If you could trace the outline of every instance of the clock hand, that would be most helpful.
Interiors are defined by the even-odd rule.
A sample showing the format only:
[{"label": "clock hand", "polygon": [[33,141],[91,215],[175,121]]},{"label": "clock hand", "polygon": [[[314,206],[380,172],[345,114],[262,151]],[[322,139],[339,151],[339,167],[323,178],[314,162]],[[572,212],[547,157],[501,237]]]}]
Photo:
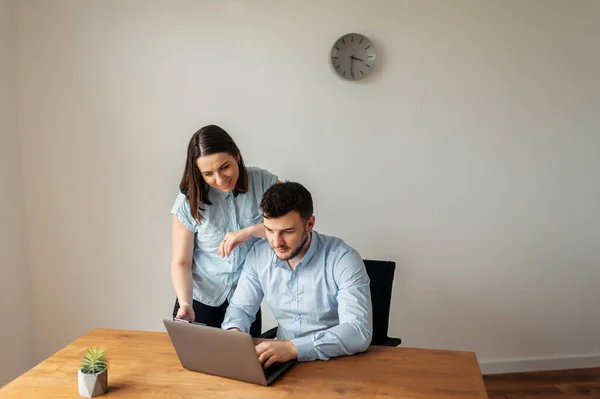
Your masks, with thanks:
[{"label": "clock hand", "polygon": [[351,59],[359,61],[364,62],[362,59],[357,58],[353,56],[350,56]]},{"label": "clock hand", "polygon": [[354,60],[352,56],[349,58],[351,59],[350,70],[350,75],[354,78],[353,66],[353,62]]}]

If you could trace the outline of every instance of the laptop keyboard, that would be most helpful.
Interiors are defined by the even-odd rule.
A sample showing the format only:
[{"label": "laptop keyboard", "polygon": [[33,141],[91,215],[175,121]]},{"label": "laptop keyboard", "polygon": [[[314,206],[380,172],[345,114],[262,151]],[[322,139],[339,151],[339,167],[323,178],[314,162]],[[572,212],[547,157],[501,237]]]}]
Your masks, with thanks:
[{"label": "laptop keyboard", "polygon": [[267,381],[272,377],[277,374],[284,369],[288,367],[289,363],[290,364],[295,362],[292,360],[289,361],[284,363],[280,363],[278,362],[274,363],[266,369],[263,369],[264,374]]}]

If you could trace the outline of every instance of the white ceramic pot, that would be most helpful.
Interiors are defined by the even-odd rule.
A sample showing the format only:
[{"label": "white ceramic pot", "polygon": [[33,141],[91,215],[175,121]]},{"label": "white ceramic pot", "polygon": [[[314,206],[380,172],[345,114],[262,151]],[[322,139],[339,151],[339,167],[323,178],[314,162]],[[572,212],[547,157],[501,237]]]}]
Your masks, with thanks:
[{"label": "white ceramic pot", "polygon": [[80,368],[78,372],[78,378],[79,394],[84,397],[90,398],[102,395],[106,393],[108,386],[108,370],[106,370],[96,374],[89,374],[83,373]]}]

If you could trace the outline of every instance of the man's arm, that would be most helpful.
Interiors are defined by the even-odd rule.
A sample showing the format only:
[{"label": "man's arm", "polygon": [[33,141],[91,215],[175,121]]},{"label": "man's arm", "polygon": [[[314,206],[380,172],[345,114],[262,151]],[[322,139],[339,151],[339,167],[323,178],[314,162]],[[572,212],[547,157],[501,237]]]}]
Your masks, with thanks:
[{"label": "man's arm", "polygon": [[368,347],[372,338],[372,307],[369,283],[369,279],[362,259],[356,251],[352,251],[343,256],[334,267],[334,277],[339,289],[337,296],[339,321],[338,325],[311,335],[291,340],[296,347],[297,356],[299,361],[309,361],[317,359],[325,360],[342,355],[348,355],[365,351]]},{"label": "man's arm", "polygon": [[258,258],[254,246],[248,254],[236,289],[228,307],[221,328],[226,329],[237,328],[243,332],[249,332],[251,324],[254,322],[262,300],[264,295],[262,288],[259,281],[256,267]]}]

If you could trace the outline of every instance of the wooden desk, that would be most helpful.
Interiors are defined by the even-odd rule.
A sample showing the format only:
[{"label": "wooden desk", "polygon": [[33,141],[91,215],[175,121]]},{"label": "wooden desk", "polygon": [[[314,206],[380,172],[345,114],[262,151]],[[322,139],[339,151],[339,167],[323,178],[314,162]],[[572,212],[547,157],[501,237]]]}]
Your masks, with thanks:
[{"label": "wooden desk", "polygon": [[104,346],[112,362],[109,368],[109,392],[101,398],[315,398],[339,397],[350,398],[395,397],[422,399],[467,398],[471,399],[488,398],[476,358],[473,353],[422,349],[381,347],[372,346],[366,353],[324,361],[301,363],[295,366],[268,388],[247,383],[185,370],[181,366],[167,333],[120,330],[95,329],[75,341],[0,389],[0,399],[17,398],[79,398],[77,383],[77,373],[80,357],[88,346]]}]

